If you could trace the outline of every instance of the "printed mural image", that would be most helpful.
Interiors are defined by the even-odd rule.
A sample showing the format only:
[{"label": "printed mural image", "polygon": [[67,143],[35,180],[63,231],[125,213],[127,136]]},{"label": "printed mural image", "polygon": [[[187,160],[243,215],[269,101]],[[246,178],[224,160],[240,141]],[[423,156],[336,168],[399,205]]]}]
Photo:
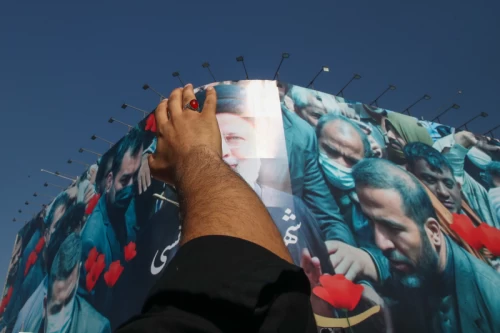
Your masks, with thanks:
[{"label": "printed mural image", "polygon": [[[218,98],[216,115],[221,133],[223,160],[251,186],[264,203],[279,230],[295,264],[303,268],[311,284],[311,301],[319,332],[475,332],[500,332],[500,293],[497,287],[500,283],[500,142],[494,139],[415,118],[385,109],[281,82],[252,80],[214,83]],[[156,151],[156,121],[151,113],[18,232],[0,305],[0,332],[110,332],[140,312],[148,293],[177,252],[182,231],[176,188],[151,178],[147,157]],[[207,85],[194,90],[202,107]]]}]

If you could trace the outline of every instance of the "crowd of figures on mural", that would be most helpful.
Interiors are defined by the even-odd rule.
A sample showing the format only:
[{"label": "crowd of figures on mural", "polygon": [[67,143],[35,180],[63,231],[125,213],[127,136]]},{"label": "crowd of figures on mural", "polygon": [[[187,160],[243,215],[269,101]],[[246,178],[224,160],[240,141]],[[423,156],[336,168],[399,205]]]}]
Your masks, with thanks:
[{"label": "crowd of figures on mural", "polygon": [[[215,82],[218,97],[217,114],[223,144],[223,158],[259,195],[279,229],[295,263],[303,268],[311,284],[311,301],[320,331],[343,331],[347,322],[357,332],[500,332],[500,293],[496,287],[500,282],[500,141],[430,122],[316,91],[275,81]],[[150,290],[177,251],[181,230],[176,189],[151,178],[147,160],[156,148],[156,123],[152,113],[133,129],[20,230],[16,239],[0,307],[0,332],[110,332],[139,311]],[[197,99],[203,106],[205,86],[196,90]],[[348,293],[338,292],[339,286]]]}]

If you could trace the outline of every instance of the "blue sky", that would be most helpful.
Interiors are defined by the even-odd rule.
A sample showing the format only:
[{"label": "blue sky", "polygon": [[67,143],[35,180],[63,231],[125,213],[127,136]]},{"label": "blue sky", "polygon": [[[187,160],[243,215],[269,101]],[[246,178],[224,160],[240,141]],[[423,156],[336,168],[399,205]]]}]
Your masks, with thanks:
[{"label": "blue sky", "polygon": [[[496,16],[500,9],[500,2],[483,0],[399,1],[392,0],[310,1],[164,1],[122,1],[88,1],[78,4],[61,1],[17,1],[0,3],[0,150],[2,154],[0,198],[0,282],[3,286],[15,236],[23,222],[11,222],[14,216],[20,221],[30,218],[28,213],[18,214],[18,209],[34,213],[46,199],[32,197],[33,192],[56,195],[57,188],[43,188],[44,181],[67,186],[67,181],[40,172],[41,168],[73,175],[81,174],[82,166],[66,164],[68,157],[91,163],[95,156],[77,153],[79,146],[101,152],[108,148],[107,143],[89,140],[93,133],[114,142],[127,132],[125,127],[107,122],[110,116],[131,124],[141,120],[141,114],[132,110],[121,110],[122,101],[151,111],[159,100],[152,92],[140,89],[145,82],[166,94],[179,84],[170,74],[178,69],[184,81],[199,85],[209,82],[211,77],[201,66],[202,61],[209,61],[217,80],[242,79],[245,73],[234,57],[243,55],[251,79],[272,79],[283,51],[292,55],[282,66],[281,80],[305,86],[324,64],[332,71],[319,77],[314,87],[335,94],[356,72],[363,76],[345,90],[345,98],[370,102],[391,83],[398,87],[379,100],[379,105],[394,110],[402,110],[426,93],[432,96],[431,101],[423,101],[411,111],[416,115],[431,119],[438,109],[455,101],[462,108],[443,116],[442,122],[457,126],[481,111],[489,112],[489,118],[479,119],[470,125],[471,130],[482,133],[500,123],[500,112],[494,99],[500,89],[500,23]],[[500,137],[500,128],[495,134]]]}]

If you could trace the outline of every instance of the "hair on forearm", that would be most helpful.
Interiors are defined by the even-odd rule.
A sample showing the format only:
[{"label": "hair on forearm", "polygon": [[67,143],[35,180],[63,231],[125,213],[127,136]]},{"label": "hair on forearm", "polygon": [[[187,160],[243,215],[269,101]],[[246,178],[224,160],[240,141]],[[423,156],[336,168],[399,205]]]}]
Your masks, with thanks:
[{"label": "hair on forearm", "polygon": [[287,261],[292,262],[289,252],[284,244],[281,236],[266,208],[252,188],[216,154],[204,147],[199,147],[192,151],[179,167],[178,177],[175,184],[178,190],[183,232],[181,238],[181,245],[195,238],[212,235],[224,235],[243,239],[252,242],[265,248]]}]

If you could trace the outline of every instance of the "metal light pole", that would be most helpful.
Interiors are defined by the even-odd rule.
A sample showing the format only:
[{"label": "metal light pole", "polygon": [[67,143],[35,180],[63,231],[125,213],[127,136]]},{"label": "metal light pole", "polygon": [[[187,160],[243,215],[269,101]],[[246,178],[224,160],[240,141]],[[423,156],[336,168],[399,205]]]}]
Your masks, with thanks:
[{"label": "metal light pole", "polygon": [[499,128],[500,126],[500,124],[499,124],[488,131],[484,133],[484,135],[491,134],[491,137],[494,138],[495,138],[494,135],[493,131]]},{"label": "metal light pole", "polygon": [[357,74],[354,74],[353,76],[347,83],[337,94],[339,96],[344,97],[344,96],[343,92],[345,88],[347,88],[352,81],[361,79],[361,75]]},{"label": "metal light pole", "polygon": [[488,118],[488,113],[484,112],[482,112],[477,115],[473,117],[467,121],[463,124],[458,127],[456,127],[457,130],[461,129],[463,127],[466,129],[464,130],[468,130],[467,125],[468,124],[474,120],[480,117],[486,118],[487,116]]},{"label": "metal light pole", "polygon": [[440,121],[440,117],[450,110],[452,109],[456,109],[456,110],[460,109],[460,105],[453,103],[452,105],[439,114],[434,118],[430,121],[434,122],[436,119],[439,123]]},{"label": "metal light pole", "polygon": [[243,66],[245,72],[246,78],[247,81],[249,78],[247,70],[245,65],[244,58],[243,56],[238,56],[237,58],[236,56],[236,61],[239,62],[241,62]]},{"label": "metal light pole", "polygon": [[111,148],[114,144],[114,143],[110,141],[98,136],[94,134],[94,135],[91,136],[91,140],[96,141],[94,140],[98,139],[105,142],[109,144]]},{"label": "metal light pole", "polygon": [[392,91],[396,90],[396,86],[394,85],[389,85],[375,100],[370,103],[370,105],[374,105],[378,106],[378,100],[389,91],[392,90]]},{"label": "metal light pole", "polygon": [[54,172],[49,171],[44,169],[41,169],[41,172],[43,172],[56,176],[60,178],[66,179],[71,181],[75,181],[75,179],[73,178],[67,177],[59,173],[58,171]]},{"label": "metal light pole", "polygon": [[314,85],[314,82],[321,73],[325,72],[329,72],[329,67],[325,66],[322,66],[321,70],[317,73],[307,86],[307,88],[312,87],[314,88],[313,83]]},{"label": "metal light pole", "polygon": [[147,118],[146,117],[148,113],[147,111],[141,109],[131,105],[124,103],[123,103],[121,107],[123,109],[127,109],[125,108],[129,107],[135,110],[139,111],[143,113],[143,118]]},{"label": "metal light pole", "polygon": [[180,76],[180,74],[177,70],[176,72],[173,72],[172,75],[173,77],[177,77],[180,82],[182,86],[186,86],[185,85],[183,81]]},{"label": "metal light pole", "polygon": [[96,155],[96,156],[101,157],[102,155],[102,154],[95,152],[94,151],[83,148],[79,148],[78,152],[81,153],[86,152]]},{"label": "metal light pole", "polygon": [[152,91],[160,97],[160,100],[167,98],[165,97],[160,93],[152,87],[146,83],[147,84],[144,84],[142,88],[144,89],[142,90],[148,90],[148,89]]},{"label": "metal light pole", "polygon": [[279,81],[279,71],[284,60],[284,59],[288,59],[290,57],[289,53],[282,53],[282,56],[280,62],[273,78],[273,80],[276,80],[277,77]]},{"label": "metal light pole", "polygon": [[129,132],[132,128],[134,127],[126,123],[115,118],[111,117],[108,121],[110,123],[116,122],[117,123],[121,124],[125,126],[127,126]]},{"label": "metal light pole", "polygon": [[202,62],[202,67],[207,69],[211,76],[214,82],[217,82],[214,75],[213,74],[210,68],[210,64],[208,62],[204,62],[203,64]]},{"label": "metal light pole", "polygon": [[410,112],[410,108],[411,108],[421,101],[424,100],[430,100],[431,98],[432,97],[426,94],[425,94],[415,102],[406,108],[402,113],[408,113],[406,114],[411,115]]}]

